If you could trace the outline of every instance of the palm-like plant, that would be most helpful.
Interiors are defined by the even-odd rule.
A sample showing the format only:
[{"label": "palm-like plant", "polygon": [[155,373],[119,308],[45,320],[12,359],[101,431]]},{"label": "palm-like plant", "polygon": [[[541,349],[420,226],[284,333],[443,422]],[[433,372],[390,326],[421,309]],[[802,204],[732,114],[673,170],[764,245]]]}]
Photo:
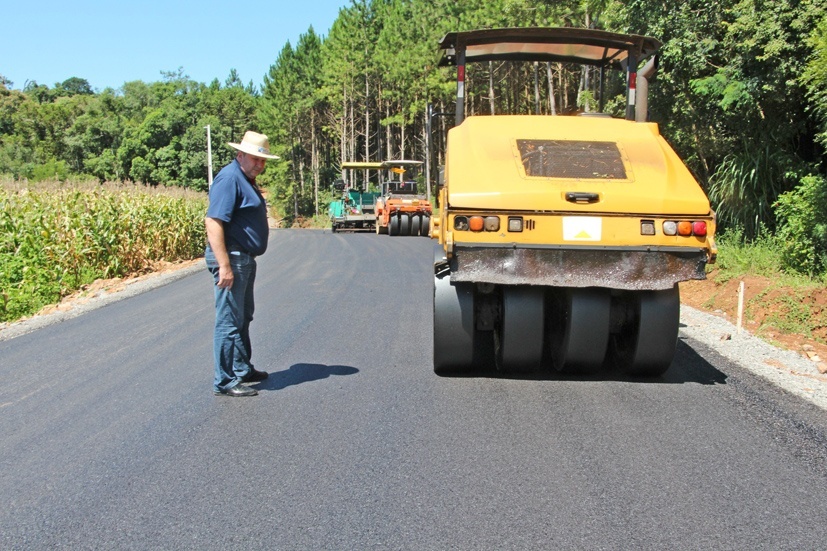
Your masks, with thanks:
[{"label": "palm-like plant", "polygon": [[723,228],[742,228],[745,239],[752,240],[760,234],[762,228],[775,229],[775,221],[773,206],[780,194],[793,188],[795,180],[792,173],[794,163],[787,152],[771,143],[758,147],[751,147],[748,142],[744,142],[744,146],[740,151],[727,155],[710,178],[708,193],[713,206],[716,211],[719,225]]}]

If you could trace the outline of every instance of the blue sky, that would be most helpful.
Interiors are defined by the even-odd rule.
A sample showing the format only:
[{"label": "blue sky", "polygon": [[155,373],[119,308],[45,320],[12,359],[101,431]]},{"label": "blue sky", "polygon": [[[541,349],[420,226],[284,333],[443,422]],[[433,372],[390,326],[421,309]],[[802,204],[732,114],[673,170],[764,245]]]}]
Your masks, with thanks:
[{"label": "blue sky", "polygon": [[15,2],[3,2],[0,38],[0,74],[12,82],[12,89],[22,89],[28,80],[51,86],[72,77],[86,79],[94,90],[101,91],[108,87],[119,88],[126,82],[137,80],[154,82],[162,80],[161,72],[177,71],[179,67],[193,80],[209,84],[216,77],[223,83],[234,67],[245,85],[251,81],[258,87],[286,43],[295,46],[299,37],[311,27],[321,36],[327,35],[341,8],[351,5],[351,0],[265,0],[261,2],[223,2],[215,0],[190,1],[176,0],[105,1],[97,0],[23,0]]}]

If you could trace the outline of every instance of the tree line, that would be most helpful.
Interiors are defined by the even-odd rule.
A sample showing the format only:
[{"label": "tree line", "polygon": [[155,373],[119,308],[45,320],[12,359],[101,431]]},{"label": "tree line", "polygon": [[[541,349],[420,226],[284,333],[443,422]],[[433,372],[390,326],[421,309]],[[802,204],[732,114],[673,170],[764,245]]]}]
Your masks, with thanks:
[{"label": "tree line", "polygon": [[[426,157],[426,106],[433,103],[435,111],[453,111],[454,85],[453,70],[438,67],[437,42],[446,32],[491,27],[548,26],[587,27],[653,36],[662,42],[658,73],[650,91],[649,115],[686,162],[710,196],[722,228],[738,229],[746,239],[783,233],[798,244],[789,261],[813,273],[827,267],[827,230],[821,222],[827,212],[824,147],[827,142],[827,0],[692,0],[677,2],[646,0],[350,0],[324,37],[309,28],[294,45],[285,43],[259,85],[241,83],[234,71],[222,82],[196,83],[180,71],[164,74],[160,83],[128,82],[119,89],[94,93],[83,79],[74,78],[51,87],[30,83],[18,91],[0,75],[0,172],[18,179],[69,178],[84,175],[103,181],[125,181],[206,189],[206,125],[211,127],[215,167],[223,166],[234,154],[224,143],[238,140],[248,127],[267,133],[281,161],[271,162],[260,180],[272,190],[271,200],[288,220],[323,213],[342,161]],[[550,64],[531,69],[501,64],[468,76],[468,109],[476,114],[539,106],[542,113],[559,114],[593,107],[595,78],[586,71]],[[438,118],[436,140],[443,136],[451,118]]]}]

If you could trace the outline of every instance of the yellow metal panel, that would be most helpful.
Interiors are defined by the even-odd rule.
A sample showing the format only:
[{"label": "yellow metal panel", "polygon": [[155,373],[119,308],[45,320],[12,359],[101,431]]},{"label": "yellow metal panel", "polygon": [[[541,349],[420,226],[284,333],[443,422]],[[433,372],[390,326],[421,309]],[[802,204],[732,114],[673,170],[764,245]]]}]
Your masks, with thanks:
[{"label": "yellow metal panel", "polygon": [[[708,214],[710,210],[708,199],[683,163],[659,133],[656,124],[598,117],[556,116],[476,116],[467,118],[461,125],[449,131],[445,176],[451,208],[592,212],[597,213]],[[614,142],[620,152],[626,172],[626,179],[582,178],[552,178],[527,176],[517,146],[517,140],[557,140]],[[565,200],[566,192],[598,193],[601,201],[591,204],[575,204]]]}]

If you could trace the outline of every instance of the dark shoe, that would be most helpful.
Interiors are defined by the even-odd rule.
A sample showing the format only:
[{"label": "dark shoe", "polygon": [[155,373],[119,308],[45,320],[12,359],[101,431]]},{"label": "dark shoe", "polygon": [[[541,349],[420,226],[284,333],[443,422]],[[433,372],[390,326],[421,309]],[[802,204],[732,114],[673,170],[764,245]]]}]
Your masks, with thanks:
[{"label": "dark shoe", "polygon": [[268,378],[268,373],[264,371],[260,371],[253,369],[246,375],[242,378],[242,382],[259,382],[264,380]]},{"label": "dark shoe", "polygon": [[239,384],[231,388],[214,392],[215,395],[224,395],[234,397],[239,397],[254,396],[259,393],[254,389]]}]

